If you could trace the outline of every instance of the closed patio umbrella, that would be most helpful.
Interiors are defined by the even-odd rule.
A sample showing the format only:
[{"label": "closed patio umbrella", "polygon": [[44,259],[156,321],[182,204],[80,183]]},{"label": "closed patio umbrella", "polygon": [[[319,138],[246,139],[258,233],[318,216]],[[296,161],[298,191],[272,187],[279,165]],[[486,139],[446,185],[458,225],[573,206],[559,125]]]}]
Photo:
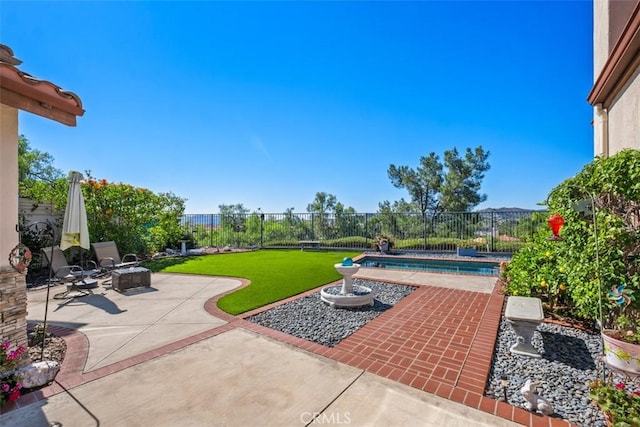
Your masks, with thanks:
[{"label": "closed patio umbrella", "polygon": [[62,250],[75,246],[90,250],[90,243],[86,211],[85,205],[80,183],[83,177],[81,173],[72,170],[69,175],[70,183],[66,208],[63,223],[62,234],[60,246]]},{"label": "closed patio umbrella", "polygon": [[[84,200],[81,190],[80,182],[84,176],[81,173],[73,171],[69,174],[70,183],[61,236],[60,248],[64,250],[71,247],[76,246],[89,250],[90,244],[86,211]],[[50,269],[45,308],[44,323],[44,329],[46,332],[49,294],[52,271],[52,262],[50,262]],[[79,290],[75,284],[73,288],[68,287],[67,291],[54,296],[54,298],[68,296],[72,290]],[[44,360],[44,334],[43,337],[41,356],[41,360]],[[83,271],[80,282],[86,285],[87,283],[84,278],[84,269]],[[51,260],[53,260],[53,244],[51,250]],[[80,251],[81,263],[82,266],[82,251]],[[87,293],[83,291],[80,295],[86,295]]]}]

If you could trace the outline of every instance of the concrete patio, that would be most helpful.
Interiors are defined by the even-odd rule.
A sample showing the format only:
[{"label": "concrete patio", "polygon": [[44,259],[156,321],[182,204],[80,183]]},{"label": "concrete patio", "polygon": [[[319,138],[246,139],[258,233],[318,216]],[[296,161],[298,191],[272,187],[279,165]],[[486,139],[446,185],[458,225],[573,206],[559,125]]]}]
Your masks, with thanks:
[{"label": "concrete patio", "polygon": [[[223,294],[244,284],[240,279],[152,273],[152,286],[120,293],[100,286],[92,295],[68,300],[49,300],[48,321],[52,331],[65,337],[69,351],[54,384],[20,398],[15,405],[7,405],[0,416],[1,426],[47,426],[54,422],[69,426],[206,425],[305,425],[314,424],[460,426],[569,425],[561,420],[540,416],[482,396],[503,298],[492,290],[496,279],[422,273],[392,277],[376,277],[376,271],[362,269],[358,276],[419,284],[417,291],[331,349],[275,331],[219,311],[215,301]],[[43,321],[46,290],[28,292],[29,322]],[[468,282],[474,290],[458,289]],[[52,288],[50,297],[60,290]]]}]

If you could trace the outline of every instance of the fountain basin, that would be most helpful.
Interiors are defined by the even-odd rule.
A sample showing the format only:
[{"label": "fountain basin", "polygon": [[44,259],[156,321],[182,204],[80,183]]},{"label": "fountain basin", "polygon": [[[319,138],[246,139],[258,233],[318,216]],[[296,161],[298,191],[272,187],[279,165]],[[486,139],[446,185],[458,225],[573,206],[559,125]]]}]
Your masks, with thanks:
[{"label": "fountain basin", "polygon": [[360,264],[354,264],[346,266],[339,263],[334,265],[335,269],[342,275],[346,277],[350,277],[355,274],[357,273],[360,268]]},{"label": "fountain basin", "polygon": [[334,308],[339,308],[358,307],[367,305],[374,306],[374,295],[372,289],[364,286],[356,285],[352,285],[352,292],[348,293],[342,293],[342,286],[338,285],[324,287],[320,293],[321,300],[328,304]]}]

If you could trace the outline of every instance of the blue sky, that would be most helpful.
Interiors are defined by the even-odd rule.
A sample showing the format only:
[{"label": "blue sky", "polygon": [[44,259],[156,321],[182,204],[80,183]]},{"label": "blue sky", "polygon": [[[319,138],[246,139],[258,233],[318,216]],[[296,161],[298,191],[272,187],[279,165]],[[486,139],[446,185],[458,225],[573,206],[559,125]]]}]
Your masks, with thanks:
[{"label": "blue sky", "polygon": [[554,186],[581,170],[593,157],[592,110],[585,99],[592,85],[592,5],[591,1],[399,2],[40,2],[3,0],[0,6],[0,42],[11,47],[26,72],[79,94],[86,112],[74,129],[21,111],[19,130],[34,148],[53,154],[56,166],[64,171],[89,169],[94,177],[175,194],[186,199],[186,213],[216,213],[219,205],[241,203],[251,210],[278,213],[290,208],[303,213],[318,191],[334,194],[340,202],[361,212],[376,212],[380,201],[409,199],[405,190],[394,188],[386,174],[390,164],[417,167],[420,156],[481,145],[492,154],[482,189],[489,199],[478,207],[509,207],[536,208]]}]

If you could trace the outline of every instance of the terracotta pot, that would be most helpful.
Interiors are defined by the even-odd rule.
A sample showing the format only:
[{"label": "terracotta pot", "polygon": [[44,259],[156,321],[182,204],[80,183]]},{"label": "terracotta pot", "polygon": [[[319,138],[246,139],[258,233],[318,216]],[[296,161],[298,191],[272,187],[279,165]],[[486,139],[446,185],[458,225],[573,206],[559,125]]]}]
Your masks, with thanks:
[{"label": "terracotta pot", "polygon": [[612,367],[627,372],[638,374],[640,374],[640,345],[625,342],[612,337],[607,334],[607,329],[601,333],[604,344],[604,348],[605,362]]}]

